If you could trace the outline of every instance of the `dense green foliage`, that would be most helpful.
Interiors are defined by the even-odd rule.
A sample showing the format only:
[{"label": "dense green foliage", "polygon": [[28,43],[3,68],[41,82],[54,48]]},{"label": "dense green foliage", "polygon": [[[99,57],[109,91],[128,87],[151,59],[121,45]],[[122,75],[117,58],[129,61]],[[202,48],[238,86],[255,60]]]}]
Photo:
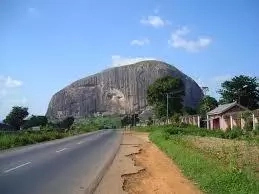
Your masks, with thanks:
[{"label": "dense green foliage", "polygon": [[208,130],[204,128],[199,128],[195,126],[189,125],[182,123],[178,124],[180,125],[171,125],[155,126],[157,125],[145,127],[140,127],[136,128],[136,130],[141,131],[149,131],[162,130],[167,133],[165,134],[172,135],[191,135],[205,137],[214,137],[226,139],[239,139],[253,141],[259,143],[259,138],[257,135],[257,130],[253,131],[245,131],[238,128],[234,128],[225,132],[221,130]]},{"label": "dense green foliage", "polygon": [[121,126],[121,120],[120,118],[115,116],[116,117],[96,117],[84,119],[79,120],[74,123],[73,127],[78,128],[86,132],[101,129],[111,129],[120,128]]},{"label": "dense green foliage", "polygon": [[212,97],[207,95],[206,97],[205,95],[201,102],[198,109],[199,114],[202,114],[200,115],[205,116],[207,112],[208,112],[217,107],[218,105],[218,103],[216,99]]},{"label": "dense green foliage", "polygon": [[32,115],[32,116],[29,120],[25,121],[23,125],[22,126],[23,129],[27,129],[35,126],[46,126],[46,125],[48,122],[47,118],[44,116],[38,116]]},{"label": "dense green foliage", "polygon": [[6,117],[3,122],[10,125],[16,130],[20,130],[20,128],[24,123],[24,118],[28,116],[29,112],[28,114],[28,108],[16,106],[14,107],[13,107],[11,111]]},{"label": "dense green foliage", "polygon": [[60,122],[58,123],[58,127],[62,129],[70,129],[70,128],[74,122],[74,118],[72,117],[68,117],[66,118]]},{"label": "dense green foliage", "polygon": [[126,126],[130,125],[132,126],[136,126],[136,124],[140,122],[140,120],[138,114],[133,114],[131,115],[125,115],[121,120],[121,124],[122,126]]},{"label": "dense green foliage", "polygon": [[185,116],[186,114],[189,115],[196,115],[198,113],[197,110],[187,106],[188,107],[184,107],[182,111]]},{"label": "dense green foliage", "polygon": [[258,90],[259,84],[256,78],[242,75],[238,76],[234,76],[230,81],[226,81],[221,84],[222,89],[219,90],[219,94],[221,95],[221,99],[220,102],[223,103],[229,103],[235,101],[239,102],[242,105],[250,109],[254,109],[258,108],[259,96],[259,88]]},{"label": "dense green foliage", "polygon": [[166,132],[162,130],[154,130],[150,135],[150,139],[162,150],[179,165],[183,173],[188,177],[198,183],[201,189],[207,193],[219,193],[217,194],[238,193],[242,194],[245,193],[249,193],[253,194],[258,193],[259,187],[258,181],[255,176],[245,171],[234,168],[230,166],[225,166],[220,162],[214,159],[209,157],[205,154],[198,150],[188,145],[188,142],[185,141],[182,136],[177,135],[171,136],[166,135]]},{"label": "dense green foliage", "polygon": [[166,116],[167,114],[167,93],[171,93],[169,96],[168,105],[169,103],[169,116],[171,116],[176,112],[180,112],[182,108],[182,97],[184,94],[184,87],[183,83],[180,79],[174,78],[170,76],[167,76],[156,80],[154,83],[149,86],[147,93],[147,100],[149,105],[153,106],[155,114],[157,118],[161,118]]}]

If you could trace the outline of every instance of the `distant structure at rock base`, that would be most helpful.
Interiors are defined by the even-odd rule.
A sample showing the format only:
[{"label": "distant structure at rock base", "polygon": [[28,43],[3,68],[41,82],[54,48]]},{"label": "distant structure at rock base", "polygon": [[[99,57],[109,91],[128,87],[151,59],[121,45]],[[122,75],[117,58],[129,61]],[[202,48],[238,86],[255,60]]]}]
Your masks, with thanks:
[{"label": "distant structure at rock base", "polygon": [[203,95],[202,91],[195,81],[177,69],[175,67],[163,62],[154,60],[148,60],[125,66],[111,68],[91,76],[76,81],[58,92],[52,97],[46,115],[50,120],[61,119],[71,116],[78,118],[88,117],[89,116],[99,114],[119,114],[140,113],[146,109],[147,105],[147,90],[149,85],[159,78],[166,76],[170,76],[181,79],[184,83],[185,89],[184,106],[195,108],[197,107]]}]

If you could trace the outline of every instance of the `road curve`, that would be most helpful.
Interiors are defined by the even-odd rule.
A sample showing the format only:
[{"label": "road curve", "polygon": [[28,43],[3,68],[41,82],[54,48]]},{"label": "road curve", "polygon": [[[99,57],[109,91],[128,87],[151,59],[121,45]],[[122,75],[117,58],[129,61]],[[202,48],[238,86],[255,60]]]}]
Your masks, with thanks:
[{"label": "road curve", "polygon": [[109,163],[116,152],[119,146],[121,139],[121,132],[114,130],[105,130],[87,135],[81,135],[76,137],[30,146],[15,150],[0,152],[0,194],[7,194],[59,194],[84,193],[93,187],[98,177],[103,171],[104,167]]}]

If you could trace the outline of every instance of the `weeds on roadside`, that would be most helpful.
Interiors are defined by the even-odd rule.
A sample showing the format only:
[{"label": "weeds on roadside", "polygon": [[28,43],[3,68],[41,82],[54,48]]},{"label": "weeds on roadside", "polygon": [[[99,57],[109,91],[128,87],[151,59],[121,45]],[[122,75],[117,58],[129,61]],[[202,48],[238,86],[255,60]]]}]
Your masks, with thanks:
[{"label": "weeds on roadside", "polygon": [[[254,175],[250,173],[237,168],[238,146],[234,147],[233,154],[230,159],[230,165],[226,166],[221,163],[213,158],[206,155],[202,152],[192,147],[186,139],[183,138],[186,136],[178,135],[171,135],[165,130],[156,130],[150,133],[150,139],[162,150],[171,158],[176,162],[183,171],[184,175],[197,182],[201,189],[207,193],[217,193],[221,194],[230,193],[241,193],[239,194],[248,193],[258,193],[259,187],[258,181]],[[228,154],[228,150],[225,150],[225,154]]]}]

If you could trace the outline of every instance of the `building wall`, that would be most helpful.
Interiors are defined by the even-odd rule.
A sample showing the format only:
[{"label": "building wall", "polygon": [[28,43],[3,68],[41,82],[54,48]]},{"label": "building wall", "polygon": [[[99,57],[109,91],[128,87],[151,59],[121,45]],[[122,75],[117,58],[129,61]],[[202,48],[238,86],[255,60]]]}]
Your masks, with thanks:
[{"label": "building wall", "polygon": [[[217,115],[212,115],[208,116],[208,125],[209,123],[208,129],[212,129],[216,128],[213,125],[213,119],[219,118],[220,120],[220,129],[222,129],[224,131],[231,128],[231,126],[230,116],[232,116],[233,125],[232,127],[238,127],[243,128],[245,123],[244,119],[241,117],[241,113],[247,110],[245,110],[237,106],[235,107],[234,107],[223,114]],[[193,116],[184,116],[181,118],[182,122],[190,124],[197,125],[198,127],[198,116],[200,115],[195,115]],[[259,125],[258,120],[259,122],[259,109],[254,111],[253,110],[254,118],[254,122],[253,120],[254,127],[252,128],[257,129],[255,128]]]}]

